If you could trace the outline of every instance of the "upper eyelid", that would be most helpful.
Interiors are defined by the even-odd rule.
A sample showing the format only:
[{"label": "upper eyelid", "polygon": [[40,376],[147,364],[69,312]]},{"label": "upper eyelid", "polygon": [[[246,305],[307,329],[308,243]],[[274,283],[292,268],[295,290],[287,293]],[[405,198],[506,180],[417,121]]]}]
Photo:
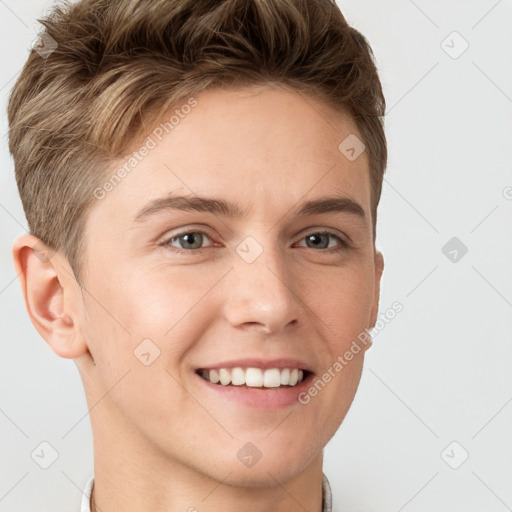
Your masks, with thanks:
[{"label": "upper eyelid", "polygon": [[202,228],[194,229],[193,227],[192,229],[188,229],[169,235],[163,237],[162,243],[167,243],[174,239],[178,238],[187,234],[196,233],[202,234],[205,235],[213,241],[213,236],[206,230]]}]

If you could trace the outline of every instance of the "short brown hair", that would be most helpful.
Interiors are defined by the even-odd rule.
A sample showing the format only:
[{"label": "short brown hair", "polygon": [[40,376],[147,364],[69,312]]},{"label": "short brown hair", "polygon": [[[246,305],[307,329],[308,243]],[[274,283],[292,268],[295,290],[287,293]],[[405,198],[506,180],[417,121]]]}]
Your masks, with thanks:
[{"label": "short brown hair", "polygon": [[333,0],[83,0],[79,3],[58,5],[41,21],[54,48],[47,56],[33,49],[11,93],[8,109],[9,125],[9,147],[14,160],[17,184],[31,234],[66,256],[79,283],[86,216],[95,199],[93,191],[103,179],[108,162],[127,153],[143,130],[179,100],[208,88],[274,83],[319,96],[332,108],[347,112],[353,117],[365,145],[370,164],[373,237],[375,242],[377,209],[387,160],[387,149],[384,127],[385,102],[371,47],[363,35],[348,24]]}]

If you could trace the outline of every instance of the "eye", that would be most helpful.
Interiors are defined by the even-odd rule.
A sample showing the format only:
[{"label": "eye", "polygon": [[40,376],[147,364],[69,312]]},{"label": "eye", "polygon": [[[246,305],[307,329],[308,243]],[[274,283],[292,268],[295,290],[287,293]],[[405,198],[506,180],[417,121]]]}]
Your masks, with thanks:
[{"label": "eye", "polygon": [[[333,233],[329,232],[314,232],[305,236],[300,240],[306,240],[306,246],[309,248],[332,249],[335,251],[340,251],[349,247],[349,244],[339,236]],[[329,245],[329,238],[338,240],[338,247]]]},{"label": "eye", "polygon": [[[178,233],[158,244],[177,252],[191,252],[195,250],[199,250],[205,248],[203,244],[206,240],[211,240],[207,234],[201,231],[189,231]],[[327,252],[334,252],[344,250],[350,247],[349,243],[335,233],[327,232],[313,232],[303,237],[301,241],[306,240],[306,247],[316,249],[320,249]],[[338,241],[334,245],[329,242]]]},{"label": "eye", "polygon": [[[200,231],[191,231],[177,234],[161,243],[160,245],[165,246],[169,246],[174,247],[178,249],[189,250],[199,249],[203,248],[203,242],[205,239],[209,240],[209,237],[204,233]],[[174,245],[176,242],[179,246]]]}]

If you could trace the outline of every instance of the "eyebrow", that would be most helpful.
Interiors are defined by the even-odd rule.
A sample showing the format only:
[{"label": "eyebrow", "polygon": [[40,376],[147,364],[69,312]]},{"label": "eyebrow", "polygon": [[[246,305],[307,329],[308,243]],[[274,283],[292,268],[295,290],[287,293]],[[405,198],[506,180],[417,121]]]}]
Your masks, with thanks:
[{"label": "eyebrow", "polygon": [[[174,210],[204,212],[235,218],[247,217],[249,211],[243,208],[237,203],[231,203],[222,199],[209,198],[197,196],[183,196],[169,195],[167,196],[153,200],[146,205],[137,213],[133,219],[133,223],[140,223],[157,213]],[[303,216],[335,212],[352,214],[366,222],[366,215],[364,209],[360,204],[348,197],[338,196],[331,196],[327,197],[322,197],[299,204],[292,212],[298,216]]]}]

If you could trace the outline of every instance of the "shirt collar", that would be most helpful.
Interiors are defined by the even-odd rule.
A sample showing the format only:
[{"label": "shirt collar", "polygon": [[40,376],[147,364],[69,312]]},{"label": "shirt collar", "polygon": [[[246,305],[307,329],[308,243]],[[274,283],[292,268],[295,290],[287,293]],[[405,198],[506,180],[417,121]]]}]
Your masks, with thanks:
[{"label": "shirt collar", "polygon": [[82,495],[80,512],[91,512],[91,507],[90,498],[94,483],[94,474],[88,481],[86,485]]},{"label": "shirt collar", "polygon": [[[322,512],[332,512],[332,497],[330,485],[328,480],[325,474],[322,474]],[[90,498],[94,483],[94,476],[92,476],[87,483],[82,496],[80,512],[91,512]]]},{"label": "shirt collar", "polygon": [[322,474],[322,512],[332,512],[332,497],[331,488],[328,480],[325,474]]}]

